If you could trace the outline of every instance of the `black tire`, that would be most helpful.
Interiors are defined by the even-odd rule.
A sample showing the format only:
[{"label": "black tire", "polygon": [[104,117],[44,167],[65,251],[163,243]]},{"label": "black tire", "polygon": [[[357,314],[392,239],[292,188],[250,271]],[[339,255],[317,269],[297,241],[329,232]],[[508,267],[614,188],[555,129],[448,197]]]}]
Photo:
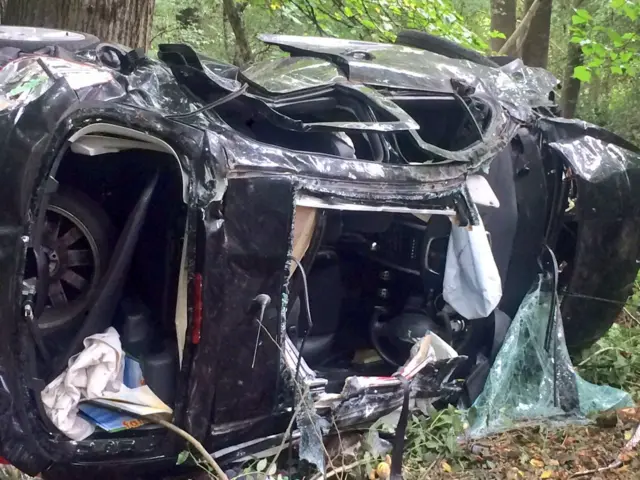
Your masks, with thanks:
[{"label": "black tire", "polygon": [[71,52],[75,52],[93,47],[99,44],[100,40],[96,37],[85,33],[35,27],[14,26],[0,25],[0,48],[7,47],[13,47],[29,53],[39,50],[46,47],[59,46]]},{"label": "black tire", "polygon": [[101,206],[83,193],[73,189],[62,187],[50,197],[48,212],[61,213],[68,218],[71,224],[78,227],[89,245],[93,269],[87,290],[81,290],[81,294],[75,299],[66,305],[59,307],[49,306],[37,320],[38,327],[45,333],[55,331],[75,324],[75,320],[84,316],[97,292],[100,281],[106,272],[111,255],[111,249],[113,234],[113,226],[106,213]]},{"label": "black tire", "polygon": [[427,33],[415,30],[405,30],[398,33],[395,43],[436,53],[450,58],[466,60],[482,65],[490,67],[498,67],[498,65],[480,53],[470,49],[463,47],[456,43]]}]

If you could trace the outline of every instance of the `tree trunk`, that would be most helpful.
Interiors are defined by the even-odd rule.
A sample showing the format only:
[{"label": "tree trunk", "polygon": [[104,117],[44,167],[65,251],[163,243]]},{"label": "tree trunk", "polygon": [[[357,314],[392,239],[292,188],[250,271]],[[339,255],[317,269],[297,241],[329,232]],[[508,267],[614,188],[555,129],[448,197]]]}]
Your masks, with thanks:
[{"label": "tree trunk", "polygon": [[564,74],[562,88],[562,112],[564,117],[572,119],[575,115],[579,97],[581,85],[581,81],[573,77],[574,68],[583,64],[583,56],[581,47],[577,44],[569,43],[567,55],[567,62]]},{"label": "tree trunk", "polygon": [[499,51],[506,41],[513,33],[516,27],[516,0],[491,0],[491,29],[502,33],[505,35],[506,39],[498,38],[491,38],[491,49],[496,52]]},{"label": "tree trunk", "polygon": [[234,63],[240,66],[250,63],[253,58],[253,55],[246,30],[243,13],[248,4],[240,4],[233,0],[223,0],[224,17],[228,20],[235,38],[236,52]]},{"label": "tree trunk", "polygon": [[8,0],[2,24],[54,28],[83,32],[94,35],[102,40],[117,43],[134,48],[142,47],[147,48],[149,44],[151,31],[155,0]]},{"label": "tree trunk", "polygon": [[[530,25],[527,36],[524,40],[522,48],[522,58],[525,64],[530,66],[546,68],[548,61],[552,4],[552,0],[541,0],[540,4]],[[526,5],[525,12],[533,4],[533,0],[526,0]]]}]

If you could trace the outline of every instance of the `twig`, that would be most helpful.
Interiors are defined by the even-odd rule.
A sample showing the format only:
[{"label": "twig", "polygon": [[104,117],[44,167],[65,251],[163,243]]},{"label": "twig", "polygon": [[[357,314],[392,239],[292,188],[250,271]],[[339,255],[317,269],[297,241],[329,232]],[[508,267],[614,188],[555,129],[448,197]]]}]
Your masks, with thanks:
[{"label": "twig", "polygon": [[152,414],[151,416],[145,417],[153,422],[163,426],[180,436],[194,446],[202,457],[213,470],[218,480],[228,480],[227,476],[210,454],[201,443],[188,433],[175,425]]},{"label": "twig", "polygon": [[313,5],[309,5],[310,11],[303,9],[301,5],[296,2],[292,0],[292,4],[308,19],[313,23],[316,28],[317,32],[321,35],[326,36],[330,36],[328,32],[326,32],[317,19]]},{"label": "twig", "polygon": [[624,306],[623,310],[636,324],[640,326],[640,320],[636,317],[625,307]]},{"label": "twig", "polygon": [[151,38],[149,42],[150,44],[163,35],[177,30],[181,28],[180,24],[177,26],[171,28],[167,27],[163,29],[162,29],[158,32]]},{"label": "twig", "polygon": [[349,464],[334,468],[325,474],[321,472],[316,474],[309,480],[314,480],[327,479],[332,477],[340,473],[344,473],[368,462],[364,459],[361,459]]},{"label": "twig", "polygon": [[303,399],[296,407],[294,411],[290,421],[284,434],[281,442],[277,450],[277,452],[274,456],[272,461],[266,471],[271,472],[284,448],[287,438],[289,438],[293,425],[296,419],[298,413],[300,409],[300,405],[305,401]]},{"label": "twig", "polygon": [[516,29],[506,42],[503,45],[498,52],[499,55],[503,55],[507,53],[514,45],[521,36],[525,37],[528,32],[529,26],[540,4],[540,0],[535,0],[529,9]]},{"label": "twig", "polygon": [[428,480],[428,475],[430,471],[431,471],[438,461],[438,458],[431,463],[427,469],[423,472],[421,477],[420,480]]},{"label": "twig", "polygon": [[616,460],[607,466],[591,470],[580,472],[574,474],[569,478],[577,478],[592,475],[598,473],[600,473],[622,467],[624,463],[622,459],[624,454],[630,452],[635,449],[640,442],[640,423],[636,429],[634,434],[628,442],[624,446],[621,450]]},{"label": "twig", "polygon": [[[306,400],[305,393],[308,393],[308,388],[306,384],[299,383],[294,375],[293,382],[301,399],[298,406],[303,405],[310,411],[315,411],[315,407],[313,404],[309,405]],[[329,464],[334,471],[334,467],[329,454],[322,440],[323,436],[321,432],[316,427],[315,423],[311,421],[315,432],[319,439],[323,450]],[[283,356],[284,352],[281,346],[265,326],[261,322],[258,327],[263,329],[267,336],[274,344]],[[304,412],[310,420],[312,420],[307,410]],[[297,355],[301,355],[299,351]],[[295,411],[294,413],[294,419],[295,417]]]},{"label": "twig", "polygon": [[607,351],[613,350],[618,351],[625,351],[625,350],[619,347],[605,347],[595,352],[577,365],[577,367],[581,367],[587,363],[595,357]]}]

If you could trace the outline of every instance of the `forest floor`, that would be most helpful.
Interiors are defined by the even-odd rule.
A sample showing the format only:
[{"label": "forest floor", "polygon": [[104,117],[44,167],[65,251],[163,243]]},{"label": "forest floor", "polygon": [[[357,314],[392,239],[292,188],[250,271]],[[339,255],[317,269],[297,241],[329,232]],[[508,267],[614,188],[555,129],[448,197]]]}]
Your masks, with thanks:
[{"label": "forest floor", "polygon": [[592,479],[640,479],[640,459],[636,458],[636,451],[621,456],[622,463],[621,467],[599,472],[592,471],[605,468],[618,458],[623,447],[633,433],[637,421],[621,422],[610,428],[594,426],[577,426],[558,429],[550,429],[538,427],[514,431],[484,439],[473,447],[477,454],[469,453],[450,460],[446,456],[427,462],[412,462],[406,467],[406,480],[447,479],[510,480],[525,479],[559,479],[580,478],[576,475],[588,471],[594,472],[581,477]]}]

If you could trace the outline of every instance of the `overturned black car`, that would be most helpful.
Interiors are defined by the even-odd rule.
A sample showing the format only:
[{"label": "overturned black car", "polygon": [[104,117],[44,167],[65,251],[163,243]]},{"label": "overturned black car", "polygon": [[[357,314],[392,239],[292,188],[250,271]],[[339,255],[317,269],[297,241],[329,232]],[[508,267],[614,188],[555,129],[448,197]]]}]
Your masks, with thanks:
[{"label": "overturned black car", "polygon": [[[86,435],[65,430],[46,393],[93,337],[114,327],[125,351],[140,360],[146,383],[171,410],[171,421],[199,440],[220,464],[268,455],[274,448],[293,441],[310,462],[314,435],[364,428],[401,406],[408,390],[414,398],[468,405],[477,397],[512,318],[543,265],[540,259],[547,245],[554,252],[568,344],[576,349],[598,339],[617,317],[636,277],[640,230],[638,149],[615,135],[590,124],[557,117],[553,98],[556,81],[549,73],[518,62],[470,61],[420,49],[414,33],[411,46],[272,35],[262,37],[291,55],[240,69],[199,55],[186,45],[161,45],[156,60],[82,34],[52,36],[51,31],[3,26],[0,44],[0,138],[3,144],[0,281],[0,455],[23,471],[49,478],[116,477],[173,465],[184,443],[158,425],[133,423],[115,432],[93,427]],[[307,398],[303,414],[295,407],[298,397]]]}]

